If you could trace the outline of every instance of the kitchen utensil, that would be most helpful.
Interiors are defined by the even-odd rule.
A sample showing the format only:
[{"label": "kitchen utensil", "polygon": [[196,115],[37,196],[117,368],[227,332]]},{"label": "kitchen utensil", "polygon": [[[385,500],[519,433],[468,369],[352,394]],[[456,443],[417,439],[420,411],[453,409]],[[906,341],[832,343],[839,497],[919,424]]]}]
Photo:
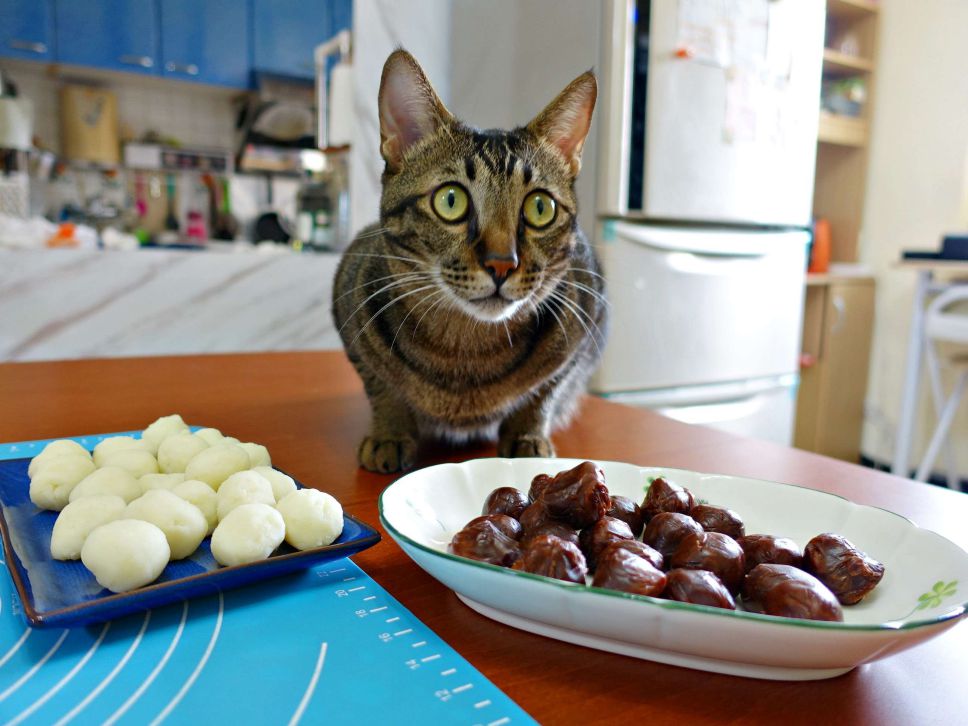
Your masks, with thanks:
[{"label": "kitchen utensil", "polygon": [[164,225],[166,230],[175,231],[179,230],[179,224],[175,209],[175,199],[176,193],[175,176],[172,174],[166,174],[167,196],[167,213],[165,218]]},{"label": "kitchen utensil", "polygon": [[135,203],[137,216],[140,220],[146,216],[148,207],[146,197],[144,176],[140,173],[136,173],[134,182],[135,192]]},{"label": "kitchen utensil", "polygon": [[217,192],[217,197],[220,203],[213,224],[213,238],[221,240],[234,240],[238,232],[238,222],[231,212],[230,189],[228,177],[221,180],[221,185],[220,193]]},{"label": "kitchen utensil", "polygon": [[553,474],[581,463],[565,459],[494,459],[431,466],[404,476],[385,489],[380,498],[380,518],[387,531],[417,564],[452,590],[472,609],[505,624],[565,641],[653,661],[720,673],[778,680],[812,680],[837,676],[860,665],[914,646],[958,624],[968,605],[962,585],[968,580],[968,554],[948,540],[884,509],[853,504],[845,499],[808,488],[747,478],[600,461],[609,491],[641,501],[652,477],[662,476],[690,490],[696,497],[741,513],[748,532],[781,534],[803,546],[818,533],[837,532],[886,566],[883,581],[861,603],[844,608],[844,622],[825,622],[785,618],[701,606],[567,583],[451,555],[446,548],[454,533],[479,514],[486,496],[497,486],[514,486],[526,492],[537,473]]}]

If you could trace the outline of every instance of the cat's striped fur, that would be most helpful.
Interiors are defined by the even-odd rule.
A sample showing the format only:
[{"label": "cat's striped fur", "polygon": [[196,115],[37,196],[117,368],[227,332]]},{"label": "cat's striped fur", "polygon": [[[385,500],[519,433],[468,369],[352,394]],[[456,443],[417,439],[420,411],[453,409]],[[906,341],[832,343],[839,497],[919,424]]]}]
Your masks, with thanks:
[{"label": "cat's striped fur", "polygon": [[[413,58],[398,50],[386,62],[380,97],[382,148],[385,161],[380,223],[364,230],[344,255],[335,279],[333,313],[347,352],[363,380],[373,411],[371,430],[359,448],[360,463],[367,469],[389,472],[412,467],[421,435],[456,440],[498,436],[500,456],[553,456],[550,431],[568,422],[603,347],[607,318],[603,279],[593,252],[577,223],[574,183],[595,97],[594,76],[581,75],[528,126],[510,131],[479,131],[462,125],[445,110]],[[432,194],[450,182],[468,191],[469,209],[461,223],[447,223],[434,212]],[[545,229],[534,229],[525,222],[521,204],[534,189],[549,194],[556,203],[556,217]]]}]

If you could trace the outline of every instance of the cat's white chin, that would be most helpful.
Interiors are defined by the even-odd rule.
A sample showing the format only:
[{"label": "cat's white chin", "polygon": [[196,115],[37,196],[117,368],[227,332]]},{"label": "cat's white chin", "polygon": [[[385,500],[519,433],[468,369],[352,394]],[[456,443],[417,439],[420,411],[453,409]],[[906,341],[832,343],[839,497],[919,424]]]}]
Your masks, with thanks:
[{"label": "cat's white chin", "polygon": [[507,300],[503,298],[494,296],[470,301],[461,298],[459,304],[464,312],[476,319],[486,322],[499,322],[512,318],[525,302],[521,300]]}]

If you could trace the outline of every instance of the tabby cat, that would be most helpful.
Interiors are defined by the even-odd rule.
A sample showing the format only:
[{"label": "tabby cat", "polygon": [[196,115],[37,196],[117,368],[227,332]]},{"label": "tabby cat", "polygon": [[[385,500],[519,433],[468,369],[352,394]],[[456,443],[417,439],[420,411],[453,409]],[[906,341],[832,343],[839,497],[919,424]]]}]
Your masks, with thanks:
[{"label": "tabby cat", "polygon": [[417,62],[406,51],[396,50],[385,63],[379,95],[381,154],[385,161],[380,223],[364,230],[345,253],[335,277],[333,315],[349,357],[361,376],[372,408],[372,424],[358,451],[360,465],[372,471],[392,472],[413,467],[420,437],[436,437],[454,442],[497,437],[499,456],[554,456],[549,432],[568,423],[604,344],[607,319],[604,284],[594,252],[577,224],[574,185],[597,94],[596,80],[590,71],[573,80],[529,125],[509,131],[473,129],[456,120],[442,104]]}]

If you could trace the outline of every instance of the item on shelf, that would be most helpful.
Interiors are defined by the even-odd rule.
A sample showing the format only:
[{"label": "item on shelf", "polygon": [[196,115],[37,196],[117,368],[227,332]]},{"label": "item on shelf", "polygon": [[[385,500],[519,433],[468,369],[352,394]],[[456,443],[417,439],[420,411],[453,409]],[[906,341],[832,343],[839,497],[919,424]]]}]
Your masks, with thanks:
[{"label": "item on shelf", "polygon": [[829,268],[831,249],[831,232],[829,220],[823,218],[819,218],[814,221],[813,234],[808,271],[809,273],[818,274],[826,273]]},{"label": "item on shelf", "polygon": [[835,114],[854,117],[860,116],[867,96],[866,89],[866,83],[863,78],[855,77],[825,80],[822,85],[821,105],[823,109]]},{"label": "item on shelf", "polygon": [[60,92],[60,105],[63,153],[68,159],[107,165],[116,165],[120,162],[119,145],[120,135],[116,94],[108,90],[76,85],[64,85]]},{"label": "item on shelf", "polygon": [[162,144],[137,142],[130,142],[124,145],[124,165],[129,168],[144,170],[183,171],[187,170],[216,173],[227,173],[232,171],[232,158],[229,152],[216,149],[196,149],[176,148]]}]

